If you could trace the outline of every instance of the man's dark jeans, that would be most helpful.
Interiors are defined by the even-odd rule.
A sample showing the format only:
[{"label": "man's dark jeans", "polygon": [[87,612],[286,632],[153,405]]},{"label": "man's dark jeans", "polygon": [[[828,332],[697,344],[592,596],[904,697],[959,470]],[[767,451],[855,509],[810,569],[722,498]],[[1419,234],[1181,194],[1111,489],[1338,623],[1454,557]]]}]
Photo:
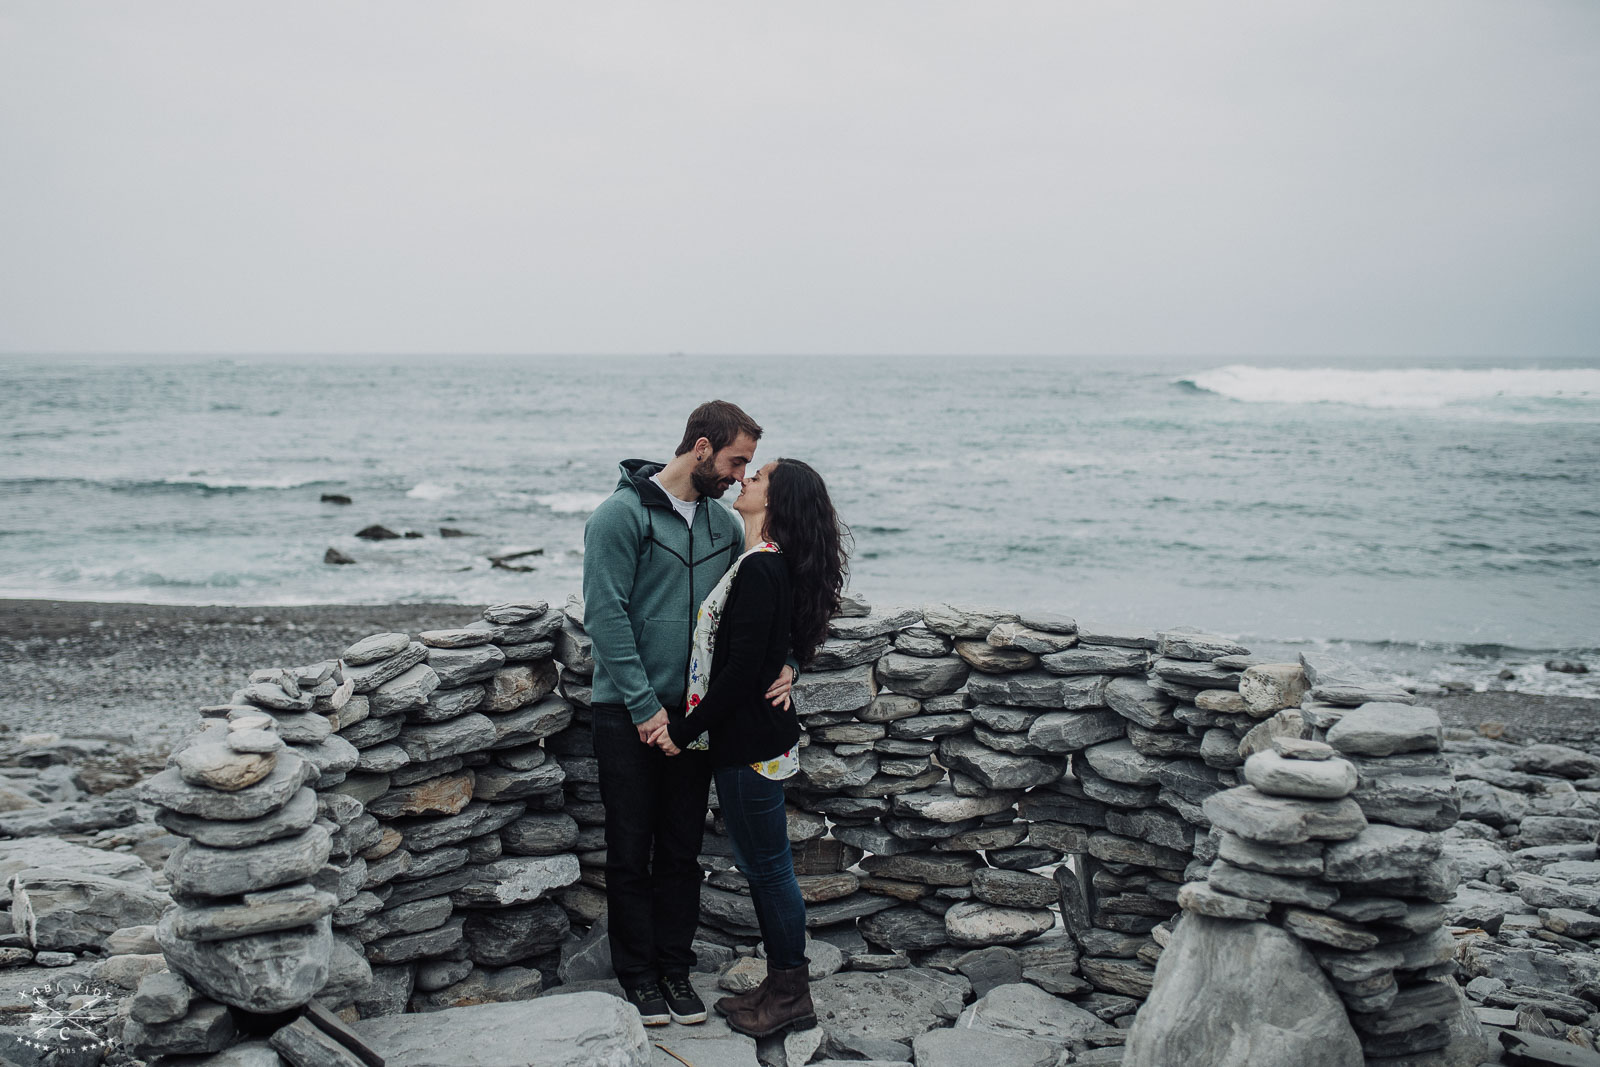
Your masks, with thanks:
[{"label": "man's dark jeans", "polygon": [[760,775],[748,765],[718,767],[715,772],[720,808],[733,848],[736,863],[748,881],[770,967],[790,970],[808,963],[805,955],[806,911],[794,870],[788,832],[783,783]]},{"label": "man's dark jeans", "polygon": [[597,703],[593,708],[593,729],[601,792],[606,811],[608,931],[613,968],[625,989],[652,982],[665,975],[688,975],[696,961],[692,943],[698,925],[702,871],[698,860],[707,813],[711,766],[706,752],[685,752],[672,758],[639,740],[637,728],[622,705]]}]

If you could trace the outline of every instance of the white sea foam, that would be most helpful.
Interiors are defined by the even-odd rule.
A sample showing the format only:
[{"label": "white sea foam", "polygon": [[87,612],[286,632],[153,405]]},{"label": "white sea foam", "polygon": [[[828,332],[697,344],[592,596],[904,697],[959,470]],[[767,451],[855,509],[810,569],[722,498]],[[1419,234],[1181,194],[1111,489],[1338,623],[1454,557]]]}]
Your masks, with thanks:
[{"label": "white sea foam", "polygon": [[456,487],[423,481],[414,486],[404,494],[408,498],[422,500],[441,500],[455,495],[458,491]]},{"label": "white sea foam", "polygon": [[1600,401],[1600,369],[1389,369],[1355,370],[1323,368],[1286,368],[1230,365],[1175,380],[1179,383],[1246,403],[1296,404],[1333,403],[1373,408],[1435,409],[1450,405],[1502,399]]},{"label": "white sea foam", "polygon": [[606,493],[579,492],[568,492],[538,495],[533,498],[537,503],[558,514],[587,514],[592,512],[610,495]]},{"label": "white sea foam", "polygon": [[208,489],[267,489],[282,490],[298,488],[319,484],[321,480],[289,477],[267,478],[236,478],[209,474],[203,470],[187,474],[171,476],[159,479],[162,484],[177,486],[196,486]]}]

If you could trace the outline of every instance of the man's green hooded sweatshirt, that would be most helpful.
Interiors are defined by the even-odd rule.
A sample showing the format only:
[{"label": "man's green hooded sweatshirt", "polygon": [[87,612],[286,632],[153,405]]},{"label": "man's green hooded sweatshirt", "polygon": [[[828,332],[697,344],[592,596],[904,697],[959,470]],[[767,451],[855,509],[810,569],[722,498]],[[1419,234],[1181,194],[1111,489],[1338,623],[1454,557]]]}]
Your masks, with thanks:
[{"label": "man's green hooded sweatshirt", "polygon": [[583,583],[586,629],[594,644],[593,701],[624,704],[636,724],[649,719],[660,708],[678,709],[685,697],[694,623],[700,604],[743,550],[743,524],[733,512],[717,502],[701,498],[690,525],[674,510],[667,494],[651,479],[663,465],[642,460],[625,460],[616,490],[590,517],[585,526]]}]

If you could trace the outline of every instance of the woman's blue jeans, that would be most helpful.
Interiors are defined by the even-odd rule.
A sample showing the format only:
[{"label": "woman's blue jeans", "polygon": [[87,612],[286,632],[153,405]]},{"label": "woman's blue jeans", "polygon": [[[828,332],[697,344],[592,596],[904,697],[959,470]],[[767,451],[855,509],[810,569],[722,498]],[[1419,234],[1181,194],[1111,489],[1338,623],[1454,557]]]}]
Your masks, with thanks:
[{"label": "woman's blue jeans", "polygon": [[782,783],[761,776],[748,766],[717,767],[715,778],[721,813],[732,843],[736,864],[748,880],[770,968],[789,969],[805,965],[805,907],[793,867]]}]

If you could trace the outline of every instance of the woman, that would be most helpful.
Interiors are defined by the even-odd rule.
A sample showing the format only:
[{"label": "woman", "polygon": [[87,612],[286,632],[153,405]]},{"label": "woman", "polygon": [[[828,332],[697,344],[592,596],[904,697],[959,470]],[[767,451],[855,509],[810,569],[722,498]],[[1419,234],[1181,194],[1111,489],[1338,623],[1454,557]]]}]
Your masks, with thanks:
[{"label": "woman", "polygon": [[798,772],[799,725],[792,707],[773,707],[763,696],[792,650],[803,666],[826,638],[828,621],[837,609],[844,578],[845,536],[821,477],[804,462],[779,458],[746,480],[734,508],[743,517],[747,550],[703,603],[697,621],[686,714],[651,737],[669,755],[709,742],[719,800],[739,868],[747,877],[767,954],[768,976],[756,990],[716,1002],[734,1030],[756,1037],[815,1026],[805,955],[805,909],[792,864],[782,781]]}]

